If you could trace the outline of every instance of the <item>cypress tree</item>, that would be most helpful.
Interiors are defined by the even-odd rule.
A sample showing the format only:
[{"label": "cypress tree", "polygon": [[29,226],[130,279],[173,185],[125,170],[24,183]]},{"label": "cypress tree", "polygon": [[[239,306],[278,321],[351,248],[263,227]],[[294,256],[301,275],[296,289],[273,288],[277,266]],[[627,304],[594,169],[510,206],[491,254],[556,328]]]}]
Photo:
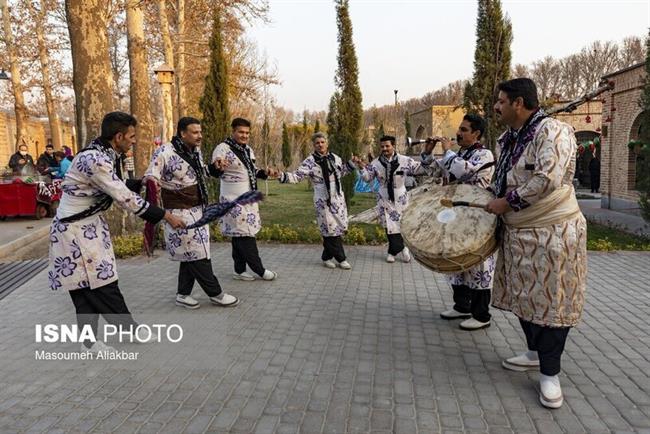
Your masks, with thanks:
[{"label": "cypress tree", "polygon": [[262,149],[262,158],[264,163],[264,167],[269,167],[270,141],[270,128],[267,116],[265,115],[261,131]]},{"label": "cypress tree", "polygon": [[[210,60],[208,73],[205,79],[205,85],[203,95],[200,99],[199,106],[203,116],[202,123],[203,145],[202,149],[205,160],[209,163],[214,149],[229,133],[228,126],[230,117],[228,103],[228,74],[224,57],[220,18],[218,8],[214,13],[211,38],[209,43],[210,49]],[[209,192],[212,200],[216,200],[218,195],[217,186],[213,183],[208,183]]]},{"label": "cypress tree", "polygon": [[[349,0],[335,0],[337,18],[338,40],[339,45],[337,59],[338,65],[335,77],[335,92],[330,102],[330,111],[328,115],[328,131],[330,148],[344,160],[350,159],[352,155],[359,153],[363,116],[362,97],[358,79],[358,64],[353,39],[352,24],[349,15]],[[348,176],[343,179],[342,185],[348,203],[354,192],[355,178]],[[334,105],[335,113],[331,112]]]},{"label": "cypress tree", "polygon": [[503,16],[500,0],[479,0],[476,30],[476,45],[474,59],[474,68],[473,79],[465,87],[463,106],[467,112],[478,112],[483,114],[487,121],[487,127],[485,136],[486,144],[493,150],[500,131],[493,108],[496,96],[496,87],[498,83],[509,78],[511,58],[512,26],[509,18]]},{"label": "cypress tree", "polygon": [[646,42],[646,54],[645,69],[646,75],[644,81],[643,93],[641,94],[639,103],[642,110],[639,134],[639,141],[643,144],[637,157],[636,172],[636,187],[640,194],[639,202],[642,216],[646,221],[650,222],[650,31]]},{"label": "cypress tree", "polygon": [[320,132],[320,124],[319,119],[316,119],[314,127],[314,133],[319,132]]},{"label": "cypress tree", "polygon": [[291,166],[292,160],[292,152],[289,137],[288,130],[286,125],[283,121],[282,128],[282,146],[281,150],[282,156],[282,162],[286,170]]},{"label": "cypress tree", "polygon": [[308,135],[308,130],[307,113],[305,110],[303,113],[302,131],[302,135],[300,151],[301,161],[305,159],[310,153],[310,141]]}]

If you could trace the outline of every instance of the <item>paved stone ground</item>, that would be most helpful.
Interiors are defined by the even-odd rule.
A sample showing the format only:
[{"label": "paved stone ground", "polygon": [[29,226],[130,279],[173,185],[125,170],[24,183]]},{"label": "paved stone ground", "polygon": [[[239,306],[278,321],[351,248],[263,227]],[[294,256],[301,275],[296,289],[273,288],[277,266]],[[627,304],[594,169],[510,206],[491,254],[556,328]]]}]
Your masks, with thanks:
[{"label": "paved stone ground", "polygon": [[503,370],[499,361],[526,347],[515,316],[495,311],[491,329],[473,332],[459,331],[457,323],[441,320],[437,314],[450,303],[451,295],[443,276],[436,276],[417,264],[385,264],[382,247],[347,248],[353,271],[331,270],[321,267],[316,246],[260,246],[265,264],[280,273],[275,282],[234,282],[228,278],[231,265],[229,245],[214,245],[214,267],[226,290],[242,298],[240,307],[225,309],[208,305],[206,295],[194,289],[203,306],[195,312],[173,306],[177,265],[161,257],[150,262],[137,258],[119,263],[122,289],[133,312],[140,320],[182,324],[186,334],[181,344],[123,344],[123,349],[139,351],[138,361],[34,361],[34,349],[76,350],[77,344],[35,344],[34,324],[42,322],[67,323],[75,321],[69,295],[47,291],[44,272],[0,302],[0,432],[256,432],[324,432],[431,433],[438,432],[553,433],[650,432],[650,342],[647,317],[650,311],[649,254],[631,253],[589,254],[589,290],[583,323],[569,334],[561,378],[566,404],[555,412],[542,408],[537,399],[537,375]]}]

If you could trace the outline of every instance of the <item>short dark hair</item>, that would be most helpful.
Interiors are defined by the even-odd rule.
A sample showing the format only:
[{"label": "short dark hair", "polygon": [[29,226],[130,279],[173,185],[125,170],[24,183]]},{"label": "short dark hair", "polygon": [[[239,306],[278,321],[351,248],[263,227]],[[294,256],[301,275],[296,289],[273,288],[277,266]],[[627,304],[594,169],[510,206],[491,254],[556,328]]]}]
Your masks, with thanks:
[{"label": "short dark hair", "polygon": [[181,136],[181,132],[186,131],[189,125],[196,124],[201,124],[201,122],[197,119],[193,117],[184,117],[180,118],[177,124],[177,136],[179,137]]},{"label": "short dark hair", "polygon": [[395,146],[396,138],[393,136],[387,135],[383,135],[379,140],[380,143],[383,142],[387,141],[391,142],[392,145]]},{"label": "short dark hair", "polygon": [[473,132],[478,130],[480,132],[479,139],[481,138],[485,131],[486,126],[486,122],[480,115],[473,113],[468,113],[462,119],[468,121]]},{"label": "short dark hair", "polygon": [[244,126],[250,128],[251,126],[251,122],[246,119],[237,117],[239,118],[237,118],[233,119],[231,125],[231,126],[234,131],[237,127]]},{"label": "short dark hair", "polygon": [[103,119],[101,125],[101,138],[108,141],[114,138],[117,133],[126,133],[131,126],[136,127],[137,121],[135,117],[127,113],[117,111],[106,114]]},{"label": "short dark hair", "polygon": [[54,146],[52,144],[48,143],[46,146],[46,148],[50,148],[54,149]]},{"label": "short dark hair", "polygon": [[506,81],[505,81],[498,84],[498,90],[504,92],[512,103],[516,98],[521,97],[525,108],[529,110],[533,110],[539,108],[539,102],[535,83],[530,78],[518,78]]},{"label": "short dark hair", "polygon": [[65,159],[66,157],[65,153],[61,151],[55,151],[53,155],[62,159]]}]

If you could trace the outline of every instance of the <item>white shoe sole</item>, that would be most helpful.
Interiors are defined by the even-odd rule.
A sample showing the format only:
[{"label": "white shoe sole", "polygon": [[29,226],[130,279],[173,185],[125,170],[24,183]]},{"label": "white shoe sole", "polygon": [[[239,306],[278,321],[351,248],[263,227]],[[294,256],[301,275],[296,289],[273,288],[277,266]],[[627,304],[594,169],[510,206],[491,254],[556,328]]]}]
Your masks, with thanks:
[{"label": "white shoe sole", "polygon": [[213,305],[226,308],[230,307],[234,307],[238,305],[240,302],[239,298],[238,300],[237,298],[236,301],[230,304],[225,304],[221,303],[211,300],[210,301]]},{"label": "white shoe sole", "polygon": [[196,305],[191,305],[183,303],[177,300],[175,302],[176,305],[189,309],[194,310],[199,308],[200,306],[201,305],[197,303]]},{"label": "white shoe sole", "polygon": [[551,409],[557,409],[561,407],[563,403],[563,395],[558,398],[554,400],[548,400],[544,397],[542,393],[540,391],[539,395],[539,399],[541,404],[545,407]]},{"label": "white shoe sole", "polygon": [[254,281],[255,279],[255,278],[251,276],[251,277],[240,276],[238,275],[234,275],[232,276],[233,280],[248,281]]},{"label": "white shoe sole", "polygon": [[326,268],[331,269],[335,269],[336,267],[336,265],[334,264],[327,264],[323,263],[323,266]]},{"label": "white shoe sole", "polygon": [[478,326],[472,327],[463,326],[461,323],[459,326],[459,328],[466,331],[470,331],[484,329],[490,327],[491,323],[489,321],[488,323],[484,323]]},{"label": "white shoe sole", "polygon": [[518,365],[510,363],[503,359],[502,363],[502,367],[506,369],[518,372],[533,371],[539,370],[539,363],[535,364],[527,365]]}]

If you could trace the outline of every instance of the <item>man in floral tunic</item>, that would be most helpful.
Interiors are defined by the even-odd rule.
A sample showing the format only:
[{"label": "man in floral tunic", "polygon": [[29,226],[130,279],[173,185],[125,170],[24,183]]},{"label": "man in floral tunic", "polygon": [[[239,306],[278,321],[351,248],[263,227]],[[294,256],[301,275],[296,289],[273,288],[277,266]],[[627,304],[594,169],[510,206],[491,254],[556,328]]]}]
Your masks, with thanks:
[{"label": "man in floral tunic", "polygon": [[325,267],[330,268],[336,268],[333,258],[337,261],[342,269],[352,269],[346,258],[343,246],[342,235],[347,231],[348,223],[347,209],[340,181],[342,177],[354,171],[355,167],[351,162],[344,163],[340,157],[328,151],[327,137],[322,132],[317,132],[312,137],[314,153],[305,159],[294,172],[282,172],[279,179],[281,183],[297,183],[306,178],[311,179],[314,187],[313,201],[316,212],[318,226],[322,236],[324,249],[321,258]]},{"label": "man in floral tunic", "polygon": [[[227,138],[214,149],[211,160],[219,170],[217,174],[221,178],[220,189],[220,201],[232,201],[245,192],[257,190],[257,179],[267,179],[272,173],[267,173],[267,170],[257,169],[253,150],[247,145],[250,138],[250,122],[242,118],[236,118],[231,122],[232,136]],[[221,229],[224,236],[231,237],[234,271],[233,278],[237,280],[252,281],[256,278],[245,270],[247,265],[252,271],[265,280],[272,280],[278,277],[276,273],[265,268],[262,263],[257,246],[255,236],[261,228],[261,221],[257,202],[244,205],[238,204],[221,219]]]},{"label": "man in floral tunic", "polygon": [[[204,208],[208,203],[208,195],[206,181],[209,172],[202,159],[200,148],[202,137],[200,120],[190,117],[183,117],[178,122],[177,135],[172,138],[171,143],[167,143],[156,149],[145,175],[147,179],[152,179],[161,186],[161,196],[164,208],[190,225],[202,217]],[[239,299],[223,292],[212,268],[210,252],[209,227],[207,224],[193,229],[176,229],[165,223],[165,244],[171,260],[179,262],[178,288],[175,303],[180,306],[191,309],[199,309],[200,303],[190,295],[196,280],[208,296],[211,303],[223,307],[237,306]],[[211,172],[216,175],[216,168],[211,165]]]},{"label": "man in floral tunic", "polygon": [[[463,119],[457,131],[457,143],[460,147],[458,153],[452,151],[453,142],[445,137],[440,142],[445,153],[442,159],[437,159],[432,167],[434,175],[441,174],[446,184],[455,181],[488,189],[494,172],[494,157],[491,151],[483,147],[480,141],[486,126],[483,118],[475,114],[466,114]],[[440,314],[443,319],[466,319],[458,326],[464,330],[475,330],[489,327],[491,318],[489,308],[496,258],[494,253],[480,264],[466,271],[451,275],[449,279],[453,292],[454,307]]]},{"label": "man in floral tunic", "polygon": [[[377,211],[380,224],[385,228],[388,240],[388,251],[386,259],[387,263],[394,263],[396,256],[405,262],[410,262],[411,258],[409,250],[405,245],[402,237],[400,224],[401,216],[407,205],[409,197],[406,188],[406,177],[426,173],[419,162],[407,156],[397,154],[395,146],[395,136],[384,136],[380,138],[381,155],[366,165],[358,158],[353,159],[361,168],[361,178],[368,183],[375,179],[379,181],[380,187],[377,193]],[[432,150],[434,146],[427,146]]]},{"label": "man in floral tunic", "polygon": [[[128,188],[139,191],[140,183],[129,179],[128,187],[120,178],[121,174],[118,156],[130,149],[135,142],[136,119],[127,113],[114,112],[106,115],[102,121],[101,136],[94,140],[83,150],[76,155],[62,183],[63,195],[55,217],[52,222],[50,232],[49,271],[48,275],[51,288],[68,290],[75,306],[80,330],[89,324],[97,338],[98,315],[102,314],[110,322],[128,326],[137,326],[128,309],[118,286],[118,277],[109,228],[102,214],[114,201],[121,207],[152,223],[165,219],[173,227],[181,228],[185,224],[172,214],[144,201],[141,196]],[[92,345],[87,340],[82,345],[82,349],[94,352],[113,350],[99,340]]]},{"label": "man in floral tunic", "polygon": [[528,348],[527,352],[503,361],[504,368],[519,371],[540,370],[540,402],[548,408],[558,408],[564,403],[558,375],[561,369],[561,358],[569,330],[579,322],[583,310],[587,268],[586,241],[586,221],[579,208],[572,182],[575,170],[576,140],[572,129],[569,125],[547,116],[539,107],[536,85],[529,78],[519,78],[498,84],[499,95],[494,108],[500,121],[509,127],[499,139],[500,153],[493,188],[497,197],[487,205],[488,211],[501,216],[502,225],[493,296],[493,306],[510,311],[518,317],[526,338]]}]

